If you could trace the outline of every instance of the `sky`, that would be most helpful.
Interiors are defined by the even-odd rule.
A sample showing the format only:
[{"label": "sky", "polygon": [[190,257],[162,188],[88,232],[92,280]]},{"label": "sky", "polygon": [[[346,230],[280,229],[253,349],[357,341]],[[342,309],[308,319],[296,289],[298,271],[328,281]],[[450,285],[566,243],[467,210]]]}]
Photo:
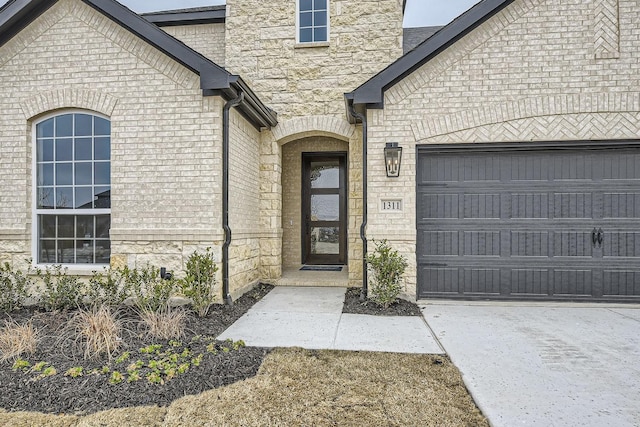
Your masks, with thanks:
[{"label": "sky", "polygon": [[[474,5],[479,0],[408,0],[405,15],[404,27],[411,27],[443,25],[448,23],[456,17]],[[178,9],[192,7],[216,5],[224,4],[225,0],[119,0],[122,4],[139,13],[161,10]],[[4,0],[0,0],[0,4],[6,3]]]}]

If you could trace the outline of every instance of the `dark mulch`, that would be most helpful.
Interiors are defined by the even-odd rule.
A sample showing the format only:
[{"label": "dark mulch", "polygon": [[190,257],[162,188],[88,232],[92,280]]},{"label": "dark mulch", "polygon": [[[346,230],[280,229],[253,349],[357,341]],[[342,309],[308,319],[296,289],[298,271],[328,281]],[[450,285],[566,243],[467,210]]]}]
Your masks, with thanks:
[{"label": "dark mulch", "polygon": [[[214,341],[214,337],[222,332],[272,289],[271,285],[260,285],[237,300],[232,307],[215,305],[208,316],[202,319],[192,316],[188,320],[186,335],[177,343],[149,338],[134,322],[135,313],[124,311],[120,313],[127,329],[123,337],[124,347],[119,353],[130,352],[129,359],[119,363],[105,359],[96,361],[86,361],[74,354],[72,341],[61,341],[60,329],[74,313],[48,313],[31,310],[22,310],[11,314],[10,318],[20,323],[31,320],[43,336],[36,354],[25,358],[31,363],[46,362],[56,369],[57,374],[44,378],[38,378],[38,374],[12,370],[12,363],[0,363],[0,408],[10,411],[35,411],[47,413],[86,414],[114,408],[157,405],[166,407],[173,401],[186,395],[195,395],[211,389],[234,383],[255,376],[269,349],[240,347],[235,351],[230,343]],[[181,361],[189,361],[200,354],[204,355],[198,367],[191,363],[188,371],[160,384],[151,383],[144,376],[151,371],[146,368],[140,369],[141,380],[127,382],[127,366],[141,359],[146,365],[150,360],[163,358],[157,354],[152,356],[139,351],[152,344],[163,345],[159,352],[182,353],[186,348],[191,356]],[[92,369],[101,369],[106,366],[123,374],[124,381],[115,385],[109,382],[111,374],[89,374]],[[79,366],[83,368],[84,375],[76,378],[63,375],[68,370]],[[10,317],[6,314],[0,313],[0,327]]]},{"label": "dark mulch", "polygon": [[346,294],[342,312],[352,314],[361,314],[387,316],[420,316],[421,312],[419,307],[415,303],[400,299],[386,309],[369,300],[360,301],[361,288],[348,288]]}]

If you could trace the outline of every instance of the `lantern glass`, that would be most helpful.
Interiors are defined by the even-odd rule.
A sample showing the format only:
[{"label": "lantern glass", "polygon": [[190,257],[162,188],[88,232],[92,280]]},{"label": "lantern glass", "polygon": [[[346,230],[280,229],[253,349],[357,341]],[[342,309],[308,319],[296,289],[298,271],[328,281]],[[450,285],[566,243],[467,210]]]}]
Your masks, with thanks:
[{"label": "lantern glass", "polygon": [[384,150],[384,154],[386,170],[387,177],[399,177],[400,167],[401,166],[402,148],[398,146],[398,143],[387,143]]}]

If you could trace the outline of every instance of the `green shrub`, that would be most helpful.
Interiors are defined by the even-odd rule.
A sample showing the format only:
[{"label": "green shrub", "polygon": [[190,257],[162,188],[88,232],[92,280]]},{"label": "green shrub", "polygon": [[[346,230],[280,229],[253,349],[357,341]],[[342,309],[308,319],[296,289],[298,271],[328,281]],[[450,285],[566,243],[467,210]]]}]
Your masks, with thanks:
[{"label": "green shrub", "polygon": [[370,297],[369,298],[377,304],[386,308],[395,302],[402,289],[401,280],[407,266],[407,261],[405,257],[400,255],[397,251],[391,248],[385,239],[376,243],[376,248],[374,253],[368,254],[366,258],[371,275]]},{"label": "green shrub", "polygon": [[176,286],[176,282],[173,278],[166,280],[160,277],[160,269],[148,266],[147,268],[128,270],[126,276],[126,285],[131,291],[136,307],[143,312],[158,312],[166,310],[169,304],[169,300],[174,293]]},{"label": "green shrub", "polygon": [[210,308],[216,301],[215,287],[217,282],[216,278],[217,266],[210,248],[207,248],[205,253],[201,254],[196,251],[188,259],[186,267],[186,277],[180,281],[183,295],[192,300],[192,307],[199,317],[205,317],[208,313]]},{"label": "green shrub", "polygon": [[0,265],[0,309],[9,312],[21,307],[26,299],[30,297],[29,287],[33,284],[28,275],[19,270],[14,270],[9,263],[4,263],[4,265]]},{"label": "green shrub", "polygon": [[44,271],[40,269],[36,269],[37,276],[43,281],[44,289],[40,296],[39,303],[48,311],[53,311],[77,308],[80,304],[84,295],[84,291],[83,287],[76,276],[71,276],[67,274],[67,268],[63,268],[60,264],[51,267],[47,267]]},{"label": "green shrub", "polygon": [[87,291],[87,295],[90,305],[97,307],[105,305],[115,307],[120,305],[130,296],[130,285],[127,279],[131,273],[127,266],[123,269],[110,269],[106,268],[101,272],[94,272],[90,280]]}]

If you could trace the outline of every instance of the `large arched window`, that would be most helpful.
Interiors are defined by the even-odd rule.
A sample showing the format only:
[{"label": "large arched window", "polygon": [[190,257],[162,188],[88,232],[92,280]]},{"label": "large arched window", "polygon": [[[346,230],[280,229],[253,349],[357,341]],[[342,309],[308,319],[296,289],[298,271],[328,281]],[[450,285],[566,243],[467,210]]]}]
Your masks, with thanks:
[{"label": "large arched window", "polygon": [[48,264],[109,264],[111,250],[109,237],[111,205],[110,194],[111,185],[110,170],[111,137],[110,120],[94,114],[74,112],[51,116],[37,123],[35,127],[35,189],[34,193],[35,219],[34,231],[36,238],[34,243],[37,263]]}]

